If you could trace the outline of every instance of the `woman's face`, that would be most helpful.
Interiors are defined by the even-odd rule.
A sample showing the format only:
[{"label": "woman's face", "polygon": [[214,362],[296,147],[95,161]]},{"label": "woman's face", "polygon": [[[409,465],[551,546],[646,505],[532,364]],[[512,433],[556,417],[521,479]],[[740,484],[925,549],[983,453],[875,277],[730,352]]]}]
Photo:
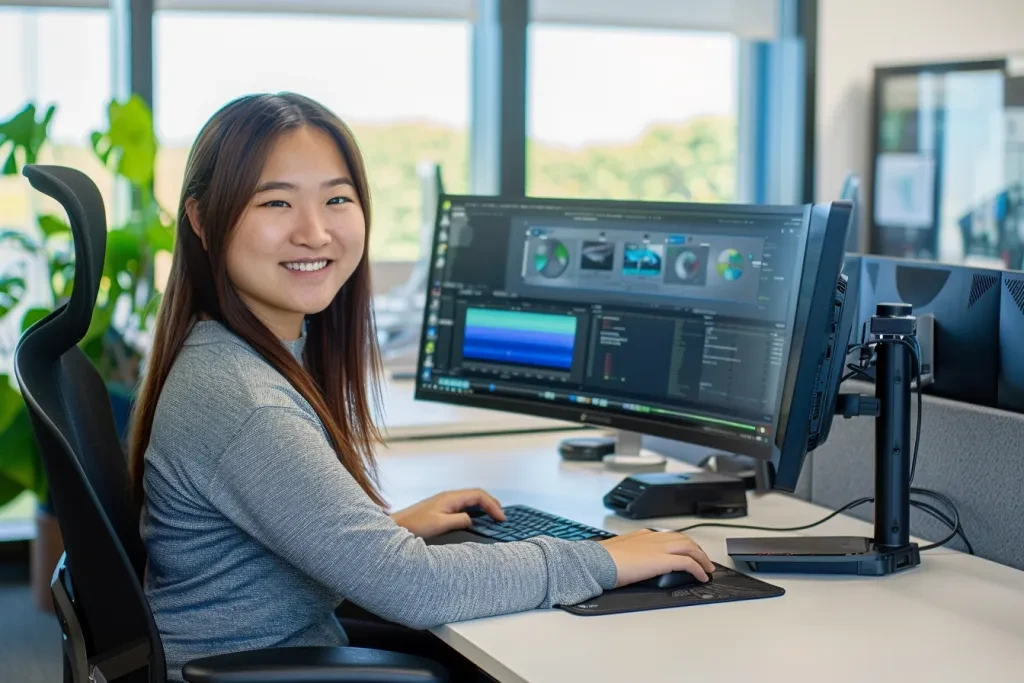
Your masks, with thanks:
[{"label": "woman's face", "polygon": [[254,193],[231,237],[227,252],[228,276],[244,302],[280,339],[296,339],[300,334],[304,316],[322,311],[329,305],[360,262],[364,249],[366,228],[364,215],[348,167],[333,137],[317,128],[305,126],[280,136],[271,150]]}]

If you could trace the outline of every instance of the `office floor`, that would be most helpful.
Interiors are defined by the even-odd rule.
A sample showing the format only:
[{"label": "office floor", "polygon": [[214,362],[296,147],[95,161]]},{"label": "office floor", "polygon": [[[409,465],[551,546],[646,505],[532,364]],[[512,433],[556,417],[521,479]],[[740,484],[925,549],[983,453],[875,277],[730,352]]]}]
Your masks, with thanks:
[{"label": "office floor", "polygon": [[57,683],[62,680],[60,637],[60,631],[56,619],[53,615],[40,612],[33,604],[29,590],[27,572],[24,565],[0,563],[0,681],[16,681],[20,683]]}]

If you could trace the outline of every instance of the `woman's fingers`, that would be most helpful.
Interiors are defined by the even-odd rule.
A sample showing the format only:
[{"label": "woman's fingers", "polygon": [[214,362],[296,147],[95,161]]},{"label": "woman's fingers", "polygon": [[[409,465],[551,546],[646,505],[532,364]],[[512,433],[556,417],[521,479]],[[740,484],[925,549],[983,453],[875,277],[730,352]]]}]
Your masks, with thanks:
[{"label": "woman's fingers", "polygon": [[709,580],[709,574],[696,559],[687,555],[675,555],[673,562],[673,571],[686,571],[692,575],[700,581],[705,582]]},{"label": "woman's fingers", "polygon": [[446,494],[445,507],[449,513],[457,513],[471,506],[478,506],[487,514],[498,521],[505,521],[505,515],[498,500],[493,496],[484,490],[479,488],[451,491]]},{"label": "woman's fingers", "polygon": [[715,571],[715,567],[713,563],[702,548],[691,540],[679,542],[674,542],[667,547],[668,552],[674,555],[688,556],[700,564],[704,571],[711,573]]}]

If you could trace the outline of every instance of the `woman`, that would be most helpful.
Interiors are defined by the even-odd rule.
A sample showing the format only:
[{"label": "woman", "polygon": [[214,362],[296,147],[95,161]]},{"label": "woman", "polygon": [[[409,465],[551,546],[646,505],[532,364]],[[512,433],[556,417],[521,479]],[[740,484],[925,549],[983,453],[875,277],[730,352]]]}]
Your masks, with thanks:
[{"label": "woman", "polygon": [[222,652],[277,646],[346,644],[347,637],[333,612],[346,599],[386,620],[418,630],[459,620],[583,601],[609,588],[683,569],[705,581],[713,566],[696,544],[680,534],[640,532],[597,543],[537,538],[518,543],[427,546],[422,539],[470,524],[464,508],[477,504],[496,519],[504,519],[498,502],[483,491],[450,491],[389,515],[377,483],[373,449],[379,439],[367,395],[378,393],[379,358],[371,312],[368,244],[370,213],[367,179],[360,153],[348,128],[323,106],[295,94],[247,96],[231,102],[213,116],[200,133],[188,160],[178,216],[177,243],[132,431],[131,466],[135,494],[143,507],[141,529],[149,556],[145,587],[164,644],[170,679],[178,680],[185,660]]}]

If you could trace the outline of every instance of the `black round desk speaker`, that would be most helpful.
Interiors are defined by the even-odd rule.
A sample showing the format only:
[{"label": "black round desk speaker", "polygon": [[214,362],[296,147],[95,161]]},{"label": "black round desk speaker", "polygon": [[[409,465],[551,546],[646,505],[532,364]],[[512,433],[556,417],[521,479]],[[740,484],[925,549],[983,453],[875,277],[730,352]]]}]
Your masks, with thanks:
[{"label": "black round desk speaker", "polygon": [[606,455],[614,452],[616,447],[616,439],[611,437],[578,437],[563,439],[559,445],[559,452],[563,459],[569,461],[588,461],[599,462]]}]

